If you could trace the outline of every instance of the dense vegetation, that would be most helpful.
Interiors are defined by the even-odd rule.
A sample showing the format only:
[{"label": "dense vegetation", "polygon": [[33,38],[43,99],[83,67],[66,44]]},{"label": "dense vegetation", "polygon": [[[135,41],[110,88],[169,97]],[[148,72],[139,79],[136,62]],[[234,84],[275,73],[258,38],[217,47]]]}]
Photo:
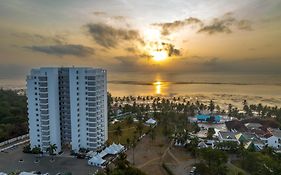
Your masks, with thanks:
[{"label": "dense vegetation", "polygon": [[106,168],[105,172],[99,172],[98,175],[145,175],[145,173],[136,168],[131,166],[131,165],[127,159],[127,158],[126,154],[122,153],[121,153],[115,161],[114,164],[115,164],[115,168],[112,169]]},{"label": "dense vegetation", "polygon": [[[273,119],[281,123],[281,108],[276,106],[269,106],[261,104],[250,104],[245,100],[241,101],[243,107],[241,110],[232,104],[229,104],[226,110],[214,102],[215,101],[210,100],[208,104],[198,101],[191,101],[186,97],[176,97],[170,98],[150,96],[141,96],[135,97],[131,96],[119,97],[113,97],[109,94],[108,102],[109,104],[109,115],[114,116],[116,115],[116,109],[120,109],[124,113],[132,113],[137,114],[137,117],[141,117],[143,113],[150,111],[159,113],[160,112],[165,113],[170,112],[183,113],[186,115],[191,116],[195,115],[197,110],[209,110],[214,113],[225,114],[240,119],[247,119],[255,117],[254,113],[257,113],[257,117],[261,119]],[[239,113],[239,111],[244,111],[244,113]]]},{"label": "dense vegetation", "polygon": [[18,136],[22,135],[27,133],[28,129],[27,128],[27,108],[26,97],[21,95],[17,95],[16,91],[0,89],[0,142]]}]

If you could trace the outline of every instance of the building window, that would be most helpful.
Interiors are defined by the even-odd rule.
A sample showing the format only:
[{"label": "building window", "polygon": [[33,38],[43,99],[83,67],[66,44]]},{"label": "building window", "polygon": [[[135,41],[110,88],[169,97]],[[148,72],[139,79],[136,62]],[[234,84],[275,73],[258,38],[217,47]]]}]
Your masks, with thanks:
[{"label": "building window", "polygon": [[40,139],[36,140],[39,142],[40,142]]}]

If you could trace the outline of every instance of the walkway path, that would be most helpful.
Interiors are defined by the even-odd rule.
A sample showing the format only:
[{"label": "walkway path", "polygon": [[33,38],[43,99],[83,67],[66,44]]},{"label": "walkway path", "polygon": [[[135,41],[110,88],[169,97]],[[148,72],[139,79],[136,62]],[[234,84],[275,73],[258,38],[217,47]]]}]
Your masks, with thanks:
[{"label": "walkway path", "polygon": [[168,150],[169,155],[175,160],[178,165],[180,162],[170,150]]},{"label": "walkway path", "polygon": [[150,160],[136,167],[138,168],[142,168],[147,165],[157,160],[161,159],[161,157],[157,157],[155,158]]}]

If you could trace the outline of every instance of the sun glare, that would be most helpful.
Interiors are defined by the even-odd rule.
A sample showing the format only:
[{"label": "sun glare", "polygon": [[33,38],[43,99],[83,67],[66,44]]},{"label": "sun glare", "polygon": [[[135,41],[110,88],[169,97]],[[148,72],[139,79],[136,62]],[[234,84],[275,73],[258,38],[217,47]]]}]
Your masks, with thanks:
[{"label": "sun glare", "polygon": [[151,54],[153,58],[153,60],[157,61],[158,62],[163,61],[167,59],[168,55],[166,51],[152,51]]},{"label": "sun glare", "polygon": [[160,81],[156,81],[158,82],[153,83],[155,87],[156,94],[161,94],[161,89],[162,83]]},{"label": "sun glare", "polygon": [[151,57],[154,62],[158,62],[160,63],[166,60],[169,56],[166,49],[164,47],[163,43],[165,43],[165,41],[161,37],[161,33],[159,30],[155,29],[145,29],[144,32],[144,36],[146,44],[144,48],[144,49]]}]

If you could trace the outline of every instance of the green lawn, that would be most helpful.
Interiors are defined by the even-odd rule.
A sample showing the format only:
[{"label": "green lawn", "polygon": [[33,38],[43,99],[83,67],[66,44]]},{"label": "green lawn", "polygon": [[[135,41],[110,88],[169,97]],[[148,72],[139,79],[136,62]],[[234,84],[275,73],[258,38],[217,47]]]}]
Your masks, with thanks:
[{"label": "green lawn", "polygon": [[[128,139],[133,140],[134,134],[136,130],[136,125],[138,124],[134,122],[133,124],[129,125],[125,122],[127,121],[121,121],[113,124],[109,124],[109,126],[108,131],[109,129],[108,136],[108,141],[110,144],[114,142],[116,143],[120,143],[124,145],[128,144],[127,143],[127,138],[130,138]],[[122,130],[122,135],[118,137],[119,136],[116,136],[114,132],[118,126],[120,126]],[[149,127],[144,125],[143,133],[147,132],[149,129]],[[137,135],[138,137],[138,132]]]},{"label": "green lawn", "polygon": [[235,164],[228,163],[227,166],[229,170],[227,174],[228,175],[238,175],[239,171],[241,173],[243,173],[243,175],[248,175],[250,174],[246,172],[242,169],[234,165]]}]

